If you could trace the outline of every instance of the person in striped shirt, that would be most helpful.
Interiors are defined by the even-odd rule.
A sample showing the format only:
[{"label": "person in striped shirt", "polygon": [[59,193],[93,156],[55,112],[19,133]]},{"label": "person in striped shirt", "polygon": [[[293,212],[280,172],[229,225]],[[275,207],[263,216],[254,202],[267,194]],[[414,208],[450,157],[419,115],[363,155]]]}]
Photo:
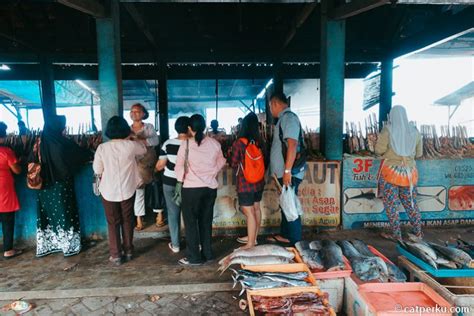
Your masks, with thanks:
[{"label": "person in striped shirt", "polygon": [[156,170],[160,171],[164,170],[163,177],[163,191],[168,212],[168,224],[170,232],[171,241],[168,245],[172,252],[177,253],[180,251],[180,235],[180,217],[181,209],[172,199],[174,194],[177,181],[175,171],[175,167],[178,151],[180,146],[188,137],[188,128],[190,119],[186,116],[180,116],[175,123],[175,129],[178,134],[178,137],[173,139],[168,139],[163,145],[160,151],[159,159],[156,165]]}]

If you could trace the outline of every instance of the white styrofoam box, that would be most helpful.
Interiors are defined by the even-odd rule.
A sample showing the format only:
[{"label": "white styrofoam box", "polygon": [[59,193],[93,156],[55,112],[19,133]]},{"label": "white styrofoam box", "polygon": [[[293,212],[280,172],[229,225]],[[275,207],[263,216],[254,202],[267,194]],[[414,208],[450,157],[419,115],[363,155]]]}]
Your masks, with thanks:
[{"label": "white styrofoam box", "polygon": [[370,315],[368,306],[364,300],[360,295],[358,286],[355,282],[351,277],[347,277],[343,279],[345,288],[344,291],[344,311],[347,316],[365,316]]},{"label": "white styrofoam box", "polygon": [[335,279],[327,279],[317,280],[319,286],[322,291],[328,293],[330,304],[338,314],[342,309],[343,305],[344,291],[344,278],[337,278]]}]

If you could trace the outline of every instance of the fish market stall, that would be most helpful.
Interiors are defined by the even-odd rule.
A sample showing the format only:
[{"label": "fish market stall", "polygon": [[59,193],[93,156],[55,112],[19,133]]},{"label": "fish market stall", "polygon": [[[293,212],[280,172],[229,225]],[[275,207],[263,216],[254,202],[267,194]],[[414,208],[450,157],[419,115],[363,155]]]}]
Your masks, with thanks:
[{"label": "fish market stall", "polygon": [[[465,127],[453,127],[451,131],[446,127],[441,128],[441,137],[437,133],[437,129],[433,126],[421,126],[421,132],[423,139],[423,158],[417,161],[417,167],[419,172],[418,193],[418,204],[422,213],[423,226],[469,225],[474,223],[474,145],[470,143]],[[352,124],[352,129],[348,127],[347,136],[345,144],[346,153],[343,163],[342,222],[345,229],[367,228],[374,227],[380,228],[388,227],[389,223],[384,211],[382,200],[376,197],[377,175],[381,160],[373,154],[378,131],[374,128],[368,130],[365,135]],[[401,221],[403,225],[408,223],[406,213],[401,209]]]}]

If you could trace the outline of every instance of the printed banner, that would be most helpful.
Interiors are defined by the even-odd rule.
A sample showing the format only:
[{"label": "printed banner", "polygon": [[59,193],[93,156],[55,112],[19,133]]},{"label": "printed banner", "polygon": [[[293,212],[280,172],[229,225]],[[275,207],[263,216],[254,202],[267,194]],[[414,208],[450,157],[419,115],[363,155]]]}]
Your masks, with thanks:
[{"label": "printed banner", "polygon": [[[440,226],[472,223],[474,218],[474,159],[465,159],[461,160],[421,160],[416,162],[419,173],[419,180],[417,190],[417,201],[422,214],[423,224],[427,226]],[[344,229],[370,227],[388,227],[388,222],[381,199],[376,197],[377,174],[380,166],[380,159],[362,157],[343,160],[343,196],[342,200],[343,216],[343,225]],[[400,206],[401,220],[402,224],[407,223],[407,217],[402,206]]]},{"label": "printed banner", "polygon": [[[337,161],[326,161],[324,162],[308,162],[308,167],[306,171],[304,180],[299,187],[299,198],[305,213],[302,217],[303,225],[309,226],[336,227],[340,225],[340,170],[341,164]],[[236,176],[231,168],[225,167],[218,177],[219,185],[216,202],[214,209],[214,215],[213,228],[227,228],[246,227],[245,217],[239,208],[236,190]],[[276,183],[271,177],[267,177],[267,183],[266,183],[261,204],[262,218],[262,227],[271,227],[280,225],[281,218],[279,204],[279,195]]]}]

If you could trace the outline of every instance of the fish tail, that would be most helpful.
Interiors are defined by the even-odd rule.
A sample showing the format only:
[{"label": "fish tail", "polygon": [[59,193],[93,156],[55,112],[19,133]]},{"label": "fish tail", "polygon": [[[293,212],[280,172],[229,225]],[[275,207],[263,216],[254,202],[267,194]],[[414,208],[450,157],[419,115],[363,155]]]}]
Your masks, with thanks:
[{"label": "fish tail", "polygon": [[222,265],[224,261],[226,261],[232,254],[232,253],[222,258],[218,263],[220,265]]},{"label": "fish tail", "polygon": [[444,191],[444,189],[442,190],[437,194],[436,193],[435,200],[441,204],[443,204],[443,203],[440,198],[441,195]]},{"label": "fish tail", "polygon": [[344,195],[346,199],[345,203],[343,204],[346,205],[350,199],[347,193],[344,193]]}]

